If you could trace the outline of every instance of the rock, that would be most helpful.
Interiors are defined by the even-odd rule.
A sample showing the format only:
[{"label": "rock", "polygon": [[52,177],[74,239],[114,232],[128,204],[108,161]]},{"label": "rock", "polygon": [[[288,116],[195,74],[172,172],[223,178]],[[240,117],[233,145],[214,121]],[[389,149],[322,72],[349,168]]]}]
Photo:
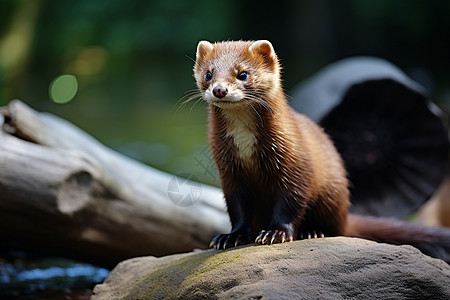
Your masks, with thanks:
[{"label": "rock", "polygon": [[225,251],[207,250],[168,256],[160,258],[150,257],[139,257],[122,262],[112,271],[103,284],[97,285],[94,290],[93,300],[112,299],[297,299],[450,299],[450,266],[443,261],[426,256],[411,246],[396,246],[353,238],[332,238],[305,240],[268,246],[246,246]]}]

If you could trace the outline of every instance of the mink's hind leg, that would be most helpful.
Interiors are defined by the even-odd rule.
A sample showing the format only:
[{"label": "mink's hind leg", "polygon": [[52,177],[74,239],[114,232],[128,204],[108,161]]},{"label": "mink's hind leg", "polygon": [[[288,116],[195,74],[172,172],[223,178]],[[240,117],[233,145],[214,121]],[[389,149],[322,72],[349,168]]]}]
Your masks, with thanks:
[{"label": "mink's hind leg", "polygon": [[343,203],[341,206],[331,210],[326,210],[319,205],[322,203],[332,203],[330,198],[321,198],[316,205],[313,205],[307,209],[299,226],[296,238],[300,240],[303,239],[309,239],[316,238],[331,237],[343,235],[347,217],[347,208],[345,200],[336,203]]},{"label": "mink's hind leg", "polygon": [[324,238],[326,236],[320,231],[313,230],[311,231],[305,231],[299,232],[298,237],[299,240],[304,239],[320,238]]}]

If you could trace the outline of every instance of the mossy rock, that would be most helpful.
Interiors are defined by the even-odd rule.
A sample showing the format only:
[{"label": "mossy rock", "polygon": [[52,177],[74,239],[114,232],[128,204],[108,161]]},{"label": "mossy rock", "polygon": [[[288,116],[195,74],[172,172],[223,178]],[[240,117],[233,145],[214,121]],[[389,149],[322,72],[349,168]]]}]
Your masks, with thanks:
[{"label": "mossy rock", "polygon": [[143,257],[131,259],[121,263],[113,270],[104,283],[96,286],[92,300],[109,299],[279,299],[450,299],[450,266],[443,261],[426,256],[411,246],[396,246],[377,243],[360,239],[339,237],[299,241],[269,246],[247,246],[224,251],[206,250],[158,258],[152,257]]}]

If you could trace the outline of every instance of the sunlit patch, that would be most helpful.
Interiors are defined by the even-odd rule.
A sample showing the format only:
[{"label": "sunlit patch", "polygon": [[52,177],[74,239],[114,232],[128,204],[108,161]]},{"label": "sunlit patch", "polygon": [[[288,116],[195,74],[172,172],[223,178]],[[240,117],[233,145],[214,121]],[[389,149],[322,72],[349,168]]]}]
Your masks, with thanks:
[{"label": "sunlit patch", "polygon": [[78,82],[75,75],[61,75],[55,78],[51,83],[49,89],[49,96],[53,102],[61,104],[70,102],[75,96],[78,90]]},{"label": "sunlit patch", "polygon": [[79,49],[71,55],[72,57],[65,68],[64,67],[64,72],[67,73],[74,74],[78,76],[89,76],[94,75],[102,71],[106,64],[108,55],[107,51],[103,47],[97,46],[91,46]]}]

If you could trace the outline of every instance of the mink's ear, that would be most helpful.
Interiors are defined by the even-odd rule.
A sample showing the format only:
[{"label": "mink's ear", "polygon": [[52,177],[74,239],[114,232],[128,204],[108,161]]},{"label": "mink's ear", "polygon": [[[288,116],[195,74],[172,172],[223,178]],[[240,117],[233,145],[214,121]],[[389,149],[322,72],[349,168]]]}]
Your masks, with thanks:
[{"label": "mink's ear", "polygon": [[251,46],[249,47],[249,51],[255,55],[257,55],[262,56],[267,63],[272,63],[277,60],[276,59],[276,55],[273,47],[271,43],[267,40],[260,40],[253,42]]},{"label": "mink's ear", "polygon": [[196,56],[196,60],[202,59],[209,53],[213,50],[213,46],[210,42],[206,41],[200,41],[197,46]]}]

